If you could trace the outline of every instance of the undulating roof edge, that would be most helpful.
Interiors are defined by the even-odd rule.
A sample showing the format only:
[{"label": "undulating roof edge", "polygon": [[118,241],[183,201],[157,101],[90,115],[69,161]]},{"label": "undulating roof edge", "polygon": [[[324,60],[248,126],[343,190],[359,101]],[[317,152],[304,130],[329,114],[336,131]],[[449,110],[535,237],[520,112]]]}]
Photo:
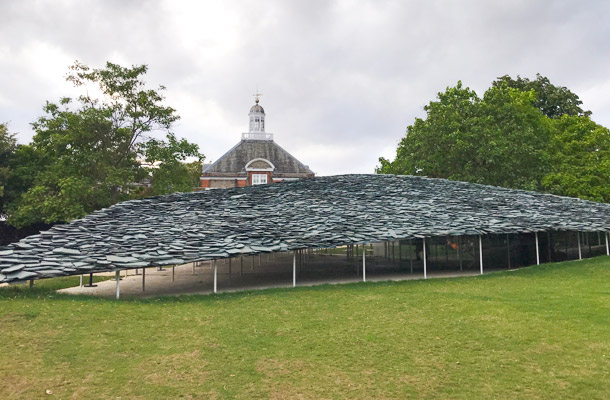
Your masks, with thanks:
[{"label": "undulating roof edge", "polygon": [[369,243],[387,240],[437,236],[515,233],[555,230],[586,231],[610,231],[610,205],[571,198],[433,178],[387,175],[340,175],[304,179],[294,182],[174,194],[124,202],[98,211],[66,225],[59,225],[0,249],[0,283],[149,266],[169,265],[267,252]]}]

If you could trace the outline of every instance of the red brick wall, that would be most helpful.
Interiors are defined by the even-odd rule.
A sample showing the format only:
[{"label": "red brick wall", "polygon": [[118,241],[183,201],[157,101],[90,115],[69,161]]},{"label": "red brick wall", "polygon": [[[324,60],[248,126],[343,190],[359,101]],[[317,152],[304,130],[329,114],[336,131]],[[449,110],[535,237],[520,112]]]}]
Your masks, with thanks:
[{"label": "red brick wall", "polygon": [[209,188],[210,186],[210,180],[208,179],[204,179],[206,180],[200,180],[200,187],[203,188]]}]

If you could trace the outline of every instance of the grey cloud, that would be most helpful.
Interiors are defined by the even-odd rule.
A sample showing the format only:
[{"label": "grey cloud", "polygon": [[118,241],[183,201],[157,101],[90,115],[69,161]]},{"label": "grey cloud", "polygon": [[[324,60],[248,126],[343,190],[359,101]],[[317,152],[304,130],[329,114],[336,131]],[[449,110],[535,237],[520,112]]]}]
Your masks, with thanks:
[{"label": "grey cloud", "polygon": [[76,58],[88,64],[99,66],[107,60],[150,65],[148,82],[167,86],[169,99],[185,93],[202,103],[213,102],[223,113],[214,119],[204,111],[191,110],[193,104],[173,104],[183,116],[175,132],[198,143],[209,159],[216,159],[239,140],[241,131],[246,130],[246,117],[257,83],[264,94],[262,102],[268,114],[268,129],[276,134],[277,141],[319,174],[372,172],[379,156],[397,143],[415,117],[424,115],[422,107],[435,97],[436,93],[460,80],[482,94],[494,78],[504,74],[533,76],[538,72],[579,93],[587,93],[585,107],[594,110],[594,120],[610,126],[610,113],[601,88],[609,86],[610,26],[606,23],[610,7],[605,1],[522,1],[500,2],[476,1],[309,1],[289,2],[276,0],[261,2],[108,2],[90,1],[4,2],[0,7],[0,54],[11,59],[0,59],[0,121],[9,120],[24,142],[32,136],[28,123],[40,114],[44,100],[53,100],[70,89],[61,74],[53,79],[34,72],[46,69],[44,57],[37,66],[25,55],[42,43],[69,60]]}]

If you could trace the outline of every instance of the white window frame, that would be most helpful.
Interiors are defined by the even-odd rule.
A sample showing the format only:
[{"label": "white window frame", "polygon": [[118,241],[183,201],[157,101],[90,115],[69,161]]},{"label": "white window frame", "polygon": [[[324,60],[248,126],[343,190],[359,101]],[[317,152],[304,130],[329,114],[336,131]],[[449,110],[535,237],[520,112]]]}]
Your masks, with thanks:
[{"label": "white window frame", "polygon": [[268,184],[267,178],[267,174],[252,174],[252,185]]}]

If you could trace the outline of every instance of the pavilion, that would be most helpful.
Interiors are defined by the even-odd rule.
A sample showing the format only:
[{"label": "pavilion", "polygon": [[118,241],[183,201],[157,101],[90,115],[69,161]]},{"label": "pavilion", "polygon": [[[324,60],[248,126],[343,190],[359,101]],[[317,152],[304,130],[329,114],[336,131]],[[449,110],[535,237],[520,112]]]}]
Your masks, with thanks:
[{"label": "pavilion", "polygon": [[[424,177],[384,175],[342,175],[304,179],[295,182],[166,195],[120,203],[64,225],[59,225],[0,249],[0,282],[15,283],[52,277],[114,271],[118,278],[120,271],[210,261],[214,274],[214,292],[217,291],[217,260],[256,255],[292,252],[292,286],[297,285],[297,257],[314,250],[345,247],[350,258],[361,257],[356,272],[365,282],[367,274],[367,257],[375,254],[375,247],[384,249],[386,258],[397,242],[399,251],[405,242],[420,259],[424,278],[427,277],[431,243],[454,247],[459,255],[468,243],[477,260],[479,274],[485,270],[484,255],[493,250],[492,264],[506,254],[509,267],[515,260],[515,249],[537,263],[568,258],[575,251],[582,259],[585,243],[589,243],[589,254],[592,254],[590,235],[597,236],[597,248],[603,248],[609,256],[610,205],[560,196]],[[510,246],[511,241],[519,241],[519,247]],[[119,282],[117,278],[117,298],[119,294]],[[492,250],[485,253],[484,246]]]}]

